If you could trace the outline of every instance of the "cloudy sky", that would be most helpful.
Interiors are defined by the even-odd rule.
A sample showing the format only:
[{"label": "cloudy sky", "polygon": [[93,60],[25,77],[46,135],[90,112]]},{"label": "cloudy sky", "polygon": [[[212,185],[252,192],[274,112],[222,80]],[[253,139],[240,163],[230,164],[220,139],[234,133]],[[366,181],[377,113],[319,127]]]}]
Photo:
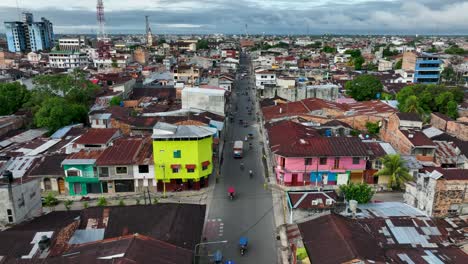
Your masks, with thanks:
[{"label": "cloudy sky", "polygon": [[[468,0],[126,0],[104,0],[106,24],[106,33],[144,33],[144,16],[149,15],[153,32],[157,34],[178,33],[244,33],[246,23],[249,33],[282,34],[321,34],[325,33],[350,34],[468,34]],[[55,33],[95,33],[97,28],[96,21],[96,0],[0,0],[0,32],[4,32],[3,21],[18,20],[17,1],[21,9],[33,12],[37,21],[42,15],[53,22]]]}]

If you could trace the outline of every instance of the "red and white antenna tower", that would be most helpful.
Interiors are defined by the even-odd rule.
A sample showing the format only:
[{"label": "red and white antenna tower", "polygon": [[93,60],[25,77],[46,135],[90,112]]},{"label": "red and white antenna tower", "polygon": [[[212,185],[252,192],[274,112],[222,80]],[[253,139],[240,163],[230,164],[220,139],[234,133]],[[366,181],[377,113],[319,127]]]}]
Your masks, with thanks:
[{"label": "red and white antenna tower", "polygon": [[105,32],[104,28],[105,22],[104,13],[104,9],[103,0],[97,0],[97,7],[96,5],[97,11],[97,19],[99,28],[98,35],[98,39],[102,39],[105,38]]}]

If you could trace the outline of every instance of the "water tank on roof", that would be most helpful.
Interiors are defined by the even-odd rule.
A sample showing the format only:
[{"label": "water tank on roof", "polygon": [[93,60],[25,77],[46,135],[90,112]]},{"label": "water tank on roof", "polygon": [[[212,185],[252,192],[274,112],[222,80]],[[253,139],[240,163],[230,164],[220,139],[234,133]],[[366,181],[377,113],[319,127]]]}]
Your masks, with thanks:
[{"label": "water tank on roof", "polygon": [[332,136],[332,132],[331,129],[326,129],[325,132],[325,136],[327,137],[331,137]]}]

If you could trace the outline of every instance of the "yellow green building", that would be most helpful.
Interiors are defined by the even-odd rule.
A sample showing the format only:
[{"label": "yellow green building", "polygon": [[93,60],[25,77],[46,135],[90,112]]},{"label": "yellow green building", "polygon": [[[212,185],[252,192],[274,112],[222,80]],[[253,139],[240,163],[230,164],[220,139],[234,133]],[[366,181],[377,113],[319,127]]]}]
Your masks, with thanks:
[{"label": "yellow green building", "polygon": [[154,167],[158,190],[163,192],[163,189],[170,190],[181,188],[184,190],[197,190],[208,186],[208,178],[213,171],[212,157],[213,153],[213,135],[217,132],[216,128],[202,126],[182,125],[174,125],[162,122],[158,122],[153,128],[153,147]]}]

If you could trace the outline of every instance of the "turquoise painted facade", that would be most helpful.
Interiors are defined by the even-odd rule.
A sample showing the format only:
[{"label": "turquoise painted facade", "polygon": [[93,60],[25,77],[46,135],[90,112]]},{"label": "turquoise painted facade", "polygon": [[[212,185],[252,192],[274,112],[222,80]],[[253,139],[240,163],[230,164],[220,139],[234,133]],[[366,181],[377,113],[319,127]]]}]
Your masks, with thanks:
[{"label": "turquoise painted facade", "polygon": [[[71,164],[66,164],[68,165],[63,165],[65,172],[67,176],[64,180],[68,183],[69,191],[69,195],[86,195],[90,193],[102,193],[102,186],[99,180],[96,168],[93,164],[79,164],[75,165]],[[77,176],[68,176],[70,175],[79,175]]]}]

